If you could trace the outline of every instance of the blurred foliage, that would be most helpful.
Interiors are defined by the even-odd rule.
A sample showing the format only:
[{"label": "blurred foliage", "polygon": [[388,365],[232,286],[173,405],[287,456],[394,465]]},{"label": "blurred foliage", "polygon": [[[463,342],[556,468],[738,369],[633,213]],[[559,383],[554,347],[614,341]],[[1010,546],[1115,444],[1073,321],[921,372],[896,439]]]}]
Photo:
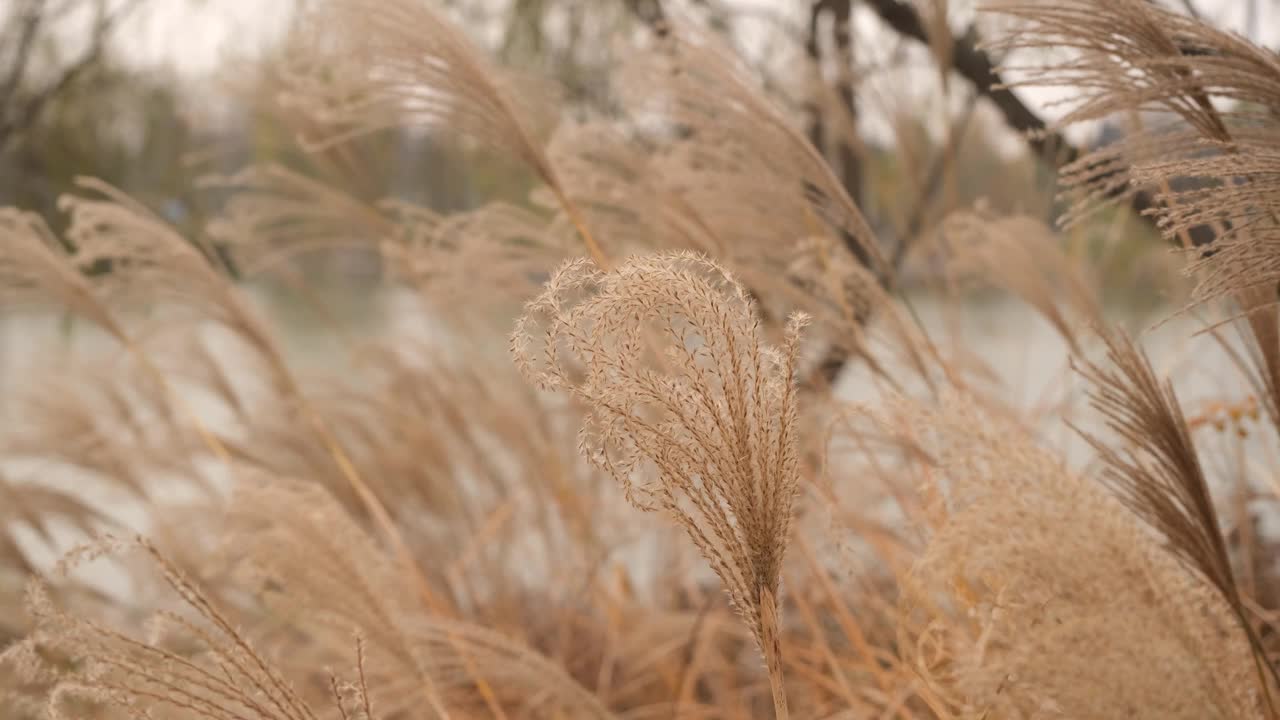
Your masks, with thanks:
[{"label": "blurred foliage", "polygon": [[182,160],[196,138],[178,113],[178,99],[172,83],[152,75],[133,73],[103,64],[50,102],[39,121],[29,128],[3,159],[4,171],[0,173],[0,196],[5,204],[15,204],[55,217],[57,196],[71,189],[74,177],[81,175],[97,176],[130,190],[179,222],[192,211],[184,194],[192,187],[193,174]]},{"label": "blurred foliage", "polygon": [[[129,70],[109,51],[51,100],[32,127],[0,155],[0,204],[31,208],[62,225],[55,203],[79,174],[99,177],[139,198],[187,232],[198,232],[223,199],[219,191],[200,186],[196,179],[209,174],[228,174],[252,163],[274,163],[303,172],[369,201],[392,195],[448,212],[471,208],[482,198],[500,198],[524,204],[535,181],[524,169],[504,159],[402,131],[387,131],[322,153],[307,153],[298,142],[299,127],[276,99],[277,86],[268,73],[228,68],[227,77],[195,82],[171,72]],[[1053,171],[1026,152],[1012,154],[999,136],[1009,131],[980,105],[973,121],[959,126],[962,135],[952,148],[929,132],[923,119],[897,109],[894,142],[860,141],[863,208],[889,246],[911,230],[928,235],[946,213],[982,202],[995,211],[1026,214],[1050,220],[1055,212]],[[512,0],[505,12],[486,13],[475,3],[444,0],[456,19],[472,27],[471,36],[489,45],[506,64],[555,78],[565,90],[567,111],[608,108],[604,93],[615,58],[614,38],[625,38],[641,24],[627,2],[584,2],[576,0]],[[1083,233],[1100,239],[1081,245],[1096,259],[1105,255],[1115,261],[1115,281],[1124,285],[1140,270],[1131,265],[1156,236],[1140,223],[1123,224],[1133,247],[1116,250],[1113,233],[1123,219],[1104,217]],[[789,107],[808,90],[791,81],[769,76],[765,85],[784,91]],[[948,155],[935,191],[924,193],[940,157]],[[57,61],[50,48],[42,48],[33,63]],[[209,122],[210,109],[217,109],[218,120]],[[726,27],[722,16],[711,27]],[[777,27],[779,37],[791,30]]]}]

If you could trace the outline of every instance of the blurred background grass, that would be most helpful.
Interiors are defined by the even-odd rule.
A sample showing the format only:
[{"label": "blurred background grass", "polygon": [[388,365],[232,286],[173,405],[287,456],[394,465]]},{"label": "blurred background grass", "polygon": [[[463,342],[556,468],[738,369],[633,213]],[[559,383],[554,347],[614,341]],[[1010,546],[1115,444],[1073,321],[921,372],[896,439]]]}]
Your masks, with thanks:
[{"label": "blurred background grass", "polygon": [[[9,0],[0,15],[0,203],[36,210],[61,229],[56,203],[78,174],[99,177],[141,199],[184,230],[198,232],[217,211],[226,194],[196,181],[212,173],[227,173],[251,163],[275,163],[327,179],[367,199],[395,195],[445,212],[470,208],[495,197],[526,204],[533,180],[521,166],[408,130],[390,130],[360,141],[357,165],[339,156],[311,157],[299,150],[292,127],[275,103],[276,82],[264,64],[277,54],[304,0],[259,3],[240,0]],[[554,78],[566,90],[565,113],[609,110],[600,90],[629,41],[656,12],[688,14],[725,35],[770,94],[822,148],[887,246],[930,238],[946,213],[981,202],[999,213],[1020,213],[1052,222],[1059,208],[1054,201],[1056,156],[1025,141],[1016,107],[1043,121],[1052,120],[1051,96],[996,95],[966,63],[988,29],[969,2],[682,0],[448,0],[449,15],[506,63]],[[1149,305],[1153,298],[1132,288],[1164,286],[1156,281],[1169,267],[1142,259],[1158,238],[1149,226],[1122,207],[1072,236],[1073,249],[1101,262],[1104,283],[1119,302]],[[306,259],[312,279],[375,273],[376,258],[343,253]],[[1220,23],[1265,27],[1269,4],[1254,2],[1252,15],[1223,5]],[[1098,142],[1116,128],[1090,128],[1068,138],[1080,148]],[[907,264],[909,277],[931,269]]]}]

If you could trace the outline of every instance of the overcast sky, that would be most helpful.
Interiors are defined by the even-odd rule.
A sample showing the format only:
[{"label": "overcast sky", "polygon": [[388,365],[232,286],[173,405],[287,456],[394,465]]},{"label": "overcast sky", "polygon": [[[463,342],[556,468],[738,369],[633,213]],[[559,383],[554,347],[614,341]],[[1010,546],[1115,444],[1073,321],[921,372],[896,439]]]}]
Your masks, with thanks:
[{"label": "overcast sky", "polygon": [[[123,31],[127,54],[141,63],[174,65],[193,73],[206,72],[216,67],[225,52],[238,52],[272,42],[284,30],[293,0],[152,0]],[[1273,44],[1280,33],[1280,13],[1274,0],[1191,0],[1202,15],[1219,25]],[[806,3],[802,0],[722,0],[726,6],[765,10],[790,19],[798,25],[803,22]],[[496,14],[512,0],[464,0],[482,8],[484,14]],[[969,14],[974,3],[964,0],[951,0],[952,14],[963,17]],[[1252,28],[1246,27],[1250,6],[1255,7],[1258,15]],[[1171,0],[1180,7],[1182,0]],[[622,0],[593,0],[603,2]]]}]

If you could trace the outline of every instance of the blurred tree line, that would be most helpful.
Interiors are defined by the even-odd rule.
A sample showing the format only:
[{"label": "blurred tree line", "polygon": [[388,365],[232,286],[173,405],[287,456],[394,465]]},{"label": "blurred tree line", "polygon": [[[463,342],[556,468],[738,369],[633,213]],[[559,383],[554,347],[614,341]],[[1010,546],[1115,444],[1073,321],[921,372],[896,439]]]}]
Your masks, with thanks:
[{"label": "blurred tree line", "polygon": [[[800,121],[897,256],[934,229],[947,211],[985,199],[995,209],[1052,218],[1053,168],[1078,152],[1052,132],[1028,143],[1024,153],[1008,152],[1010,131],[1045,130],[1045,122],[1009,91],[1000,89],[994,61],[983,54],[972,18],[957,26],[957,14],[944,0],[797,0],[803,12],[796,14],[738,7],[727,0],[585,0],[510,0],[504,5],[474,0],[433,0],[444,4],[504,61],[550,74],[565,87],[570,111],[595,105],[617,58],[612,39],[643,31],[664,32],[672,12],[693,16],[737,46],[776,99]],[[0,202],[37,210],[59,224],[56,201],[78,175],[97,176],[130,192],[186,230],[200,230],[222,198],[196,181],[209,173],[229,173],[249,163],[276,163],[311,174],[371,201],[391,194],[444,210],[464,209],[494,195],[521,200],[533,181],[510,163],[408,133],[388,132],[319,154],[302,153],[295,139],[301,127],[276,101],[271,74],[229,64],[227,76],[194,81],[164,67],[141,68],[127,61],[131,18],[150,4],[175,0],[11,0],[0,12]],[[872,88],[875,75],[922,62],[933,66],[932,78],[949,104],[912,105]],[[872,60],[865,43],[868,23],[891,50]],[[890,132],[872,136],[861,130],[868,115],[887,118]]]}]

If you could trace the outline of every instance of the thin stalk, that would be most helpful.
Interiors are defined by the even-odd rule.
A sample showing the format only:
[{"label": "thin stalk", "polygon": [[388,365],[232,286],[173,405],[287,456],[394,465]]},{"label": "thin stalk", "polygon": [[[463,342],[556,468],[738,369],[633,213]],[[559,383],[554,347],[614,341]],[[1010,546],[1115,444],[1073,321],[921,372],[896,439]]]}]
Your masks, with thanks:
[{"label": "thin stalk", "polygon": [[761,587],[759,596],[761,621],[761,651],[765,659],[775,711],[775,720],[789,720],[789,712],[783,674],[781,642],[777,612],[776,599],[773,592],[767,588]]},{"label": "thin stalk", "polygon": [[611,267],[607,257],[587,226],[585,219],[577,207],[573,204],[557,182],[552,181],[549,186],[554,195],[585,244],[588,252],[598,267],[606,272]]}]

